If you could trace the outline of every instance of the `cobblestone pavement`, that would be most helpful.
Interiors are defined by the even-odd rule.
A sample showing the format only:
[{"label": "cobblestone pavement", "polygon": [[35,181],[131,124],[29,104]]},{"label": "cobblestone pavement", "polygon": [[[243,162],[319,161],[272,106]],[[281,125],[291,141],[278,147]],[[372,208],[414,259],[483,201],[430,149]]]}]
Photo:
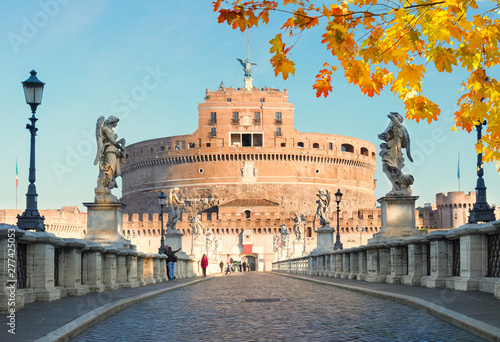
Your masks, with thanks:
[{"label": "cobblestone pavement", "polygon": [[130,307],[85,332],[72,341],[371,341],[484,341],[479,338],[421,311],[390,301],[319,284],[266,273],[252,272],[214,278],[207,281],[160,295],[149,301]]}]

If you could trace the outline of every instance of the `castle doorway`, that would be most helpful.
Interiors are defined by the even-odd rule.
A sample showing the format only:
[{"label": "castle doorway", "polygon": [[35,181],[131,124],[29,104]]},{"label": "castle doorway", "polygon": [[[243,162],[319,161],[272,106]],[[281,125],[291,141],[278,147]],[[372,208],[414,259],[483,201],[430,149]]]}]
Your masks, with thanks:
[{"label": "castle doorway", "polygon": [[254,271],[259,268],[258,267],[256,263],[258,259],[254,256],[250,255],[245,255],[241,256],[241,262],[246,262],[247,265],[251,264],[251,271]]}]

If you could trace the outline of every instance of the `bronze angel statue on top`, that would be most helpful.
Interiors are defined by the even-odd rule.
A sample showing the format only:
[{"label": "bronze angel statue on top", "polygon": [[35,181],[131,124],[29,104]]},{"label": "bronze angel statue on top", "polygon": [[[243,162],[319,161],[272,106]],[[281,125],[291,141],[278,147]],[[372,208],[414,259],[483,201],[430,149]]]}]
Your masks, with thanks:
[{"label": "bronze angel statue on top", "polygon": [[124,139],[117,140],[117,136],[113,130],[116,126],[119,120],[116,116],[111,115],[106,120],[104,116],[99,117],[96,126],[97,154],[93,165],[99,164],[99,174],[95,191],[95,202],[100,203],[118,202],[117,198],[111,194],[111,189],[117,188],[116,180],[121,174],[121,165],[124,161],[125,143]]},{"label": "bronze angel statue on top", "polygon": [[401,171],[404,166],[404,159],[402,150],[406,148],[406,153],[409,160],[413,162],[410,152],[410,138],[406,128],[402,125],[403,117],[398,113],[390,113],[388,116],[391,121],[386,129],[383,133],[378,135],[379,138],[385,142],[380,145],[381,150],[379,154],[382,158],[383,168],[384,173],[386,174],[393,186],[392,190],[386,196],[411,196],[411,191],[410,187],[413,183],[414,179],[412,175],[406,175]]},{"label": "bronze angel statue on top", "polygon": [[251,66],[254,65],[258,65],[255,63],[251,63],[249,59],[248,58],[244,61],[240,60],[242,59],[237,58],[237,59],[243,67],[245,77],[251,77]]}]

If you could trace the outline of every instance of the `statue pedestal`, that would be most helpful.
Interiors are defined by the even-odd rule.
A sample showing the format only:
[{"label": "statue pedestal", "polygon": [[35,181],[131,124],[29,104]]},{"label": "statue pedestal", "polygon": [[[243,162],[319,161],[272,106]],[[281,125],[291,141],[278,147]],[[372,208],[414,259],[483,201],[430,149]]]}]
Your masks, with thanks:
[{"label": "statue pedestal", "polygon": [[125,248],[135,250],[135,246],[131,244],[130,240],[125,239],[121,234],[123,223],[123,209],[125,205],[121,203],[82,203],[88,208],[87,223],[87,234],[84,239],[107,246],[112,246],[118,248]]},{"label": "statue pedestal", "polygon": [[165,237],[165,244],[166,246],[170,246],[173,251],[177,250],[177,249],[181,248],[181,251],[180,251],[175,255],[180,256],[187,257],[187,255],[182,249],[182,238],[183,234],[180,231],[176,230],[171,230],[167,229]]},{"label": "statue pedestal", "polygon": [[311,254],[319,254],[331,252],[334,250],[333,247],[334,243],[333,241],[334,229],[329,226],[325,226],[320,228],[316,230],[317,236],[317,246],[312,252],[311,250]]},{"label": "statue pedestal", "polygon": [[[192,252],[190,256],[192,258],[197,260],[201,260],[201,258],[204,253],[205,246],[203,244],[195,242],[193,246]],[[182,240],[182,236],[181,234],[181,238]],[[176,247],[176,249],[178,248],[180,247]],[[207,256],[208,258],[208,255]]]},{"label": "statue pedestal", "polygon": [[302,256],[302,254],[304,250],[304,241],[294,241],[293,244],[293,251],[292,256],[294,257],[298,257]]},{"label": "statue pedestal", "polygon": [[252,90],[253,86],[252,84],[253,80],[251,77],[245,77],[244,80],[245,86],[245,90]]},{"label": "statue pedestal", "polygon": [[420,197],[416,196],[386,196],[377,200],[381,205],[381,221],[382,225],[379,233],[374,234],[372,239],[368,239],[368,244],[372,244],[405,238],[411,236],[422,235],[415,226],[415,201]]}]

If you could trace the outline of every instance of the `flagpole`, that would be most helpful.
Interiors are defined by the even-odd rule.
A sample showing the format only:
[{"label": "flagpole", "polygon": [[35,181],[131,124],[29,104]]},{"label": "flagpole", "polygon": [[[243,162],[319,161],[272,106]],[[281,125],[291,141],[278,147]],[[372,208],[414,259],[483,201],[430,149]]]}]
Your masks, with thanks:
[{"label": "flagpole", "polygon": [[18,208],[18,165],[17,156],[16,159],[16,211]]}]

